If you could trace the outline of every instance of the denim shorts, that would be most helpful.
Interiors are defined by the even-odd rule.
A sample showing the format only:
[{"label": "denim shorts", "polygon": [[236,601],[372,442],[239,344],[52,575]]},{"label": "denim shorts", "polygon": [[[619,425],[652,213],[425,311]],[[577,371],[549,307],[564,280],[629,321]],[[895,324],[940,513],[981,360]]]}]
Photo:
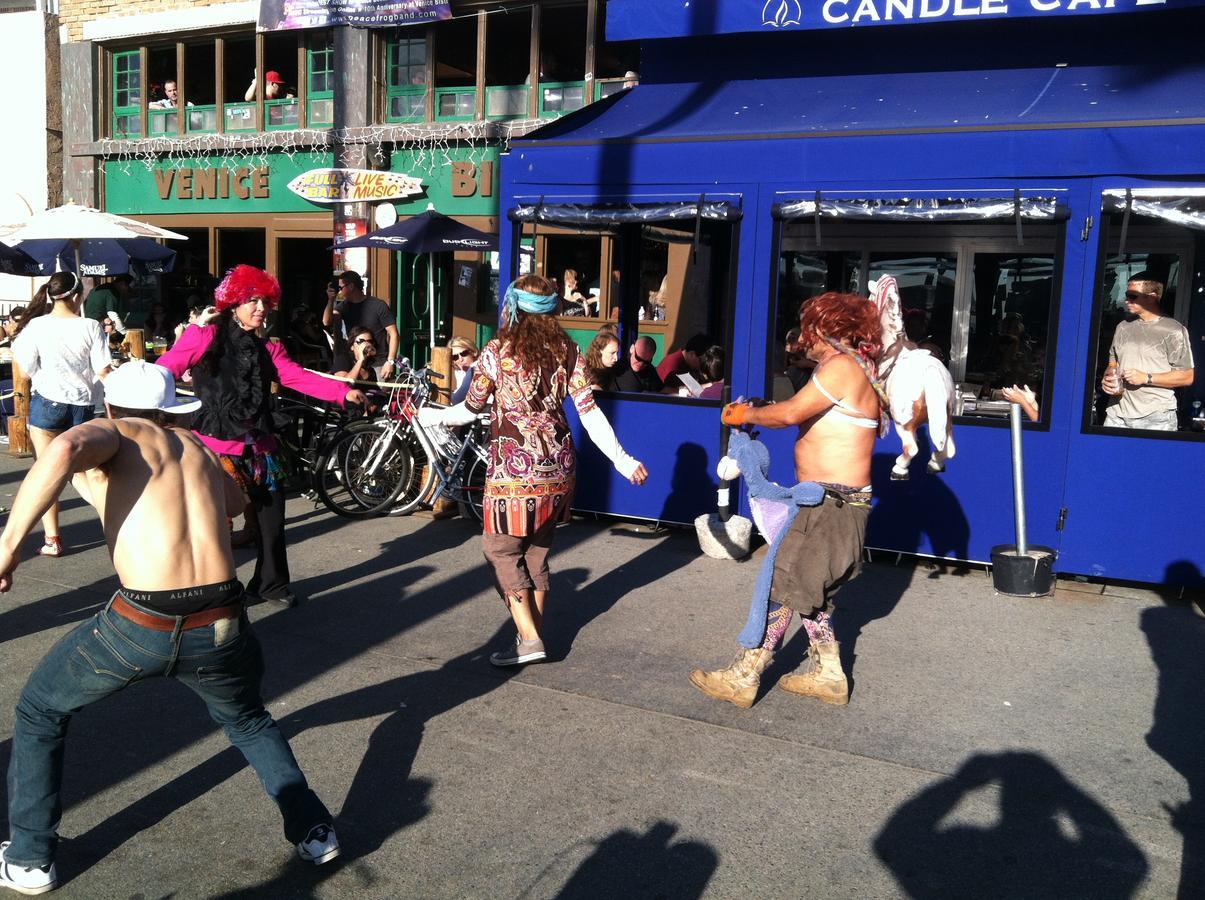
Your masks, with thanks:
[{"label": "denim shorts", "polygon": [[93,404],[75,405],[48,400],[37,394],[33,394],[29,408],[28,425],[47,431],[61,431],[90,420],[94,417]]}]

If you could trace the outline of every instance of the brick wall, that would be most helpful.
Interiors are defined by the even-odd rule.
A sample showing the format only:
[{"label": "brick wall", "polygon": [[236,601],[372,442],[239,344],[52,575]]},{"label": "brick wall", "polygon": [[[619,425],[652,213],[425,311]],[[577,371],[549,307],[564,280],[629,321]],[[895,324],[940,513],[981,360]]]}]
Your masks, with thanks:
[{"label": "brick wall", "polygon": [[229,0],[60,0],[59,19],[68,31],[69,41],[81,41],[83,24],[98,19],[132,16],[147,12],[164,12],[173,9],[218,5]]}]

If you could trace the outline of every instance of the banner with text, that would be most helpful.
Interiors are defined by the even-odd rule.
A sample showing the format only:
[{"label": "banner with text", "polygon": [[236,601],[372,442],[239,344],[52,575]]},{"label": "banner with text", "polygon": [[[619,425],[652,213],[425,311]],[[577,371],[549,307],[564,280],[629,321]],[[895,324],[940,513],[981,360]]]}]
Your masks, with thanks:
[{"label": "banner with text", "polygon": [[341,25],[364,27],[384,27],[401,26],[448,19],[452,17],[450,0],[260,0],[257,30],[264,31],[317,28]]}]

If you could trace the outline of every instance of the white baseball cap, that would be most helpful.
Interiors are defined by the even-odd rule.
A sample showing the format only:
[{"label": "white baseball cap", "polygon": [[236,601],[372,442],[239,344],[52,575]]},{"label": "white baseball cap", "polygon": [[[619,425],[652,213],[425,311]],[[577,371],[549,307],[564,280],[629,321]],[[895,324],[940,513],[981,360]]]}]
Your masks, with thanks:
[{"label": "white baseball cap", "polygon": [[158,410],[173,414],[186,414],[196,410],[202,405],[200,400],[177,402],[174,377],[166,368],[137,359],[132,359],[111,372],[103,381],[105,398],[108,404],[131,410]]}]

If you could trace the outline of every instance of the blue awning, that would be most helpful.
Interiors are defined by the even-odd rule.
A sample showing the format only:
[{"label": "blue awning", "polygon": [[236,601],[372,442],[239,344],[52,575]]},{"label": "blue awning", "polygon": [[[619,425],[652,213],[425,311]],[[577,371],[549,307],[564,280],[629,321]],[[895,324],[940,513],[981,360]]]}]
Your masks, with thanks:
[{"label": "blue awning", "polygon": [[722,139],[1013,130],[1142,125],[1205,124],[1205,60],[1178,66],[1059,67],[760,79],[711,83],[643,83],[512,142],[515,146]]}]

